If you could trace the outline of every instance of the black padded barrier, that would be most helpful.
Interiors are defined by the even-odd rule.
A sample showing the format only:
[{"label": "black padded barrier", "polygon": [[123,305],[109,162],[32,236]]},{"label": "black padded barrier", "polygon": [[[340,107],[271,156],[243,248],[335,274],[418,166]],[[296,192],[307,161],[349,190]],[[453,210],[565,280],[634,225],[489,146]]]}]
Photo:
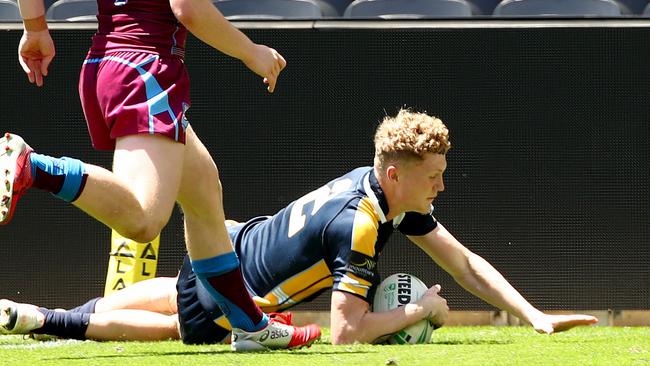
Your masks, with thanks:
[{"label": "black padded barrier", "polygon": [[[242,27],[254,40],[277,48],[289,61],[274,94],[268,96],[260,79],[237,61],[217,53],[194,38],[189,38],[187,63],[192,81],[190,120],[219,165],[224,190],[226,215],[237,220],[275,212],[291,200],[356,166],[372,164],[372,135],[379,120],[404,105],[440,116],[450,128],[453,147],[448,156],[445,190],[436,202],[436,216],[462,243],[491,262],[528,300],[542,309],[650,309],[649,166],[650,79],[648,75],[650,24],[620,21],[614,26],[591,21],[592,26],[574,26],[570,21],[546,26],[478,26],[470,21],[449,27],[433,22],[417,27],[382,28],[383,22],[347,29],[344,21],[329,27],[276,27],[271,23],[250,23],[255,27]],[[107,270],[110,230],[47,194],[34,191],[24,197],[10,226],[0,228],[0,296],[49,306],[70,307],[102,293]],[[15,29],[0,32],[0,70],[2,129],[21,134],[37,151],[57,156],[68,155],[110,168],[111,154],[91,149],[78,99],[77,84],[79,69],[93,30],[52,30],[58,52],[43,89],[29,85],[18,65],[15,51],[21,32]],[[493,308],[464,291],[423,253],[398,234],[387,246],[380,260],[380,273],[410,272],[431,285],[439,282],[452,310],[487,310]],[[180,215],[177,209],[162,236],[158,275],[174,276],[184,253]],[[298,309],[328,310],[328,295]]]}]

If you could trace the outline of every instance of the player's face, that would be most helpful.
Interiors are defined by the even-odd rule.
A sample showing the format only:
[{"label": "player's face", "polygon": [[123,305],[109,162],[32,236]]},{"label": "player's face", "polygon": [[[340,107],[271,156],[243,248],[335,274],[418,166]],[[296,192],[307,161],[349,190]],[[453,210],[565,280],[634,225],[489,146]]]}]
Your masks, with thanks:
[{"label": "player's face", "polygon": [[437,197],[438,193],[444,191],[443,174],[447,166],[446,156],[441,154],[427,153],[422,161],[413,162],[404,166],[400,169],[400,181],[402,202],[408,211],[412,211],[426,214],[430,212],[432,201]]}]

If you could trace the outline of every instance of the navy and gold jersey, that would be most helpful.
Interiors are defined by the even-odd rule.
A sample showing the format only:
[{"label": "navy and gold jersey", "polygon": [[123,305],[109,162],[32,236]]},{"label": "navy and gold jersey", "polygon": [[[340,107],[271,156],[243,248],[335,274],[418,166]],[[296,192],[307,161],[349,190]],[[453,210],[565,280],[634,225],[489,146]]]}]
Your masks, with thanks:
[{"label": "navy and gold jersey", "polygon": [[241,263],[241,267],[246,284],[264,311],[282,310],[314,297],[329,288],[350,293],[370,302],[379,279],[377,268],[378,256],[395,228],[406,235],[425,235],[438,225],[433,216],[414,213],[403,214],[390,221],[386,220],[388,205],[372,168],[365,167],[354,170],[301,197],[273,216],[260,217],[228,228]]}]

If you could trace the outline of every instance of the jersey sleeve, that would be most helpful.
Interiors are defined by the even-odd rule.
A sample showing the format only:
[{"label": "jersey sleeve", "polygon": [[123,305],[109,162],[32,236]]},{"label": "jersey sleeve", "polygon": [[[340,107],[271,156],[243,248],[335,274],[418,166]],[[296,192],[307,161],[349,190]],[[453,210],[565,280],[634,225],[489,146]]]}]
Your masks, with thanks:
[{"label": "jersey sleeve", "polygon": [[403,235],[420,236],[425,235],[434,230],[437,226],[437,220],[433,217],[432,213],[426,214],[422,214],[414,212],[407,212],[402,219],[397,228]]},{"label": "jersey sleeve", "polygon": [[330,244],[336,251],[332,271],[334,277],[333,290],[347,292],[369,302],[371,291],[379,282],[379,276],[377,270],[377,264],[376,245],[378,234],[379,218],[372,205],[366,198],[359,200],[357,207],[349,207],[338,215],[328,229],[328,240],[336,241]]}]

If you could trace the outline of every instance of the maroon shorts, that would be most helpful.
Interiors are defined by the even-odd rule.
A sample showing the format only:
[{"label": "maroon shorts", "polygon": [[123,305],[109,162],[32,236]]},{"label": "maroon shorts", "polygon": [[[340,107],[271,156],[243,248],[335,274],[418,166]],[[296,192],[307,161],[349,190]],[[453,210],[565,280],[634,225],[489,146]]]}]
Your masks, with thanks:
[{"label": "maroon shorts", "polygon": [[138,52],[116,52],[98,57],[88,55],[82,66],[79,83],[79,90],[82,106],[93,146],[100,150],[114,150],[116,138],[138,134],[154,134],[163,135],[181,143],[185,143],[185,130],[188,124],[185,114],[190,105],[189,90],[189,78],[183,62],[179,57],[161,57],[157,55]]}]

